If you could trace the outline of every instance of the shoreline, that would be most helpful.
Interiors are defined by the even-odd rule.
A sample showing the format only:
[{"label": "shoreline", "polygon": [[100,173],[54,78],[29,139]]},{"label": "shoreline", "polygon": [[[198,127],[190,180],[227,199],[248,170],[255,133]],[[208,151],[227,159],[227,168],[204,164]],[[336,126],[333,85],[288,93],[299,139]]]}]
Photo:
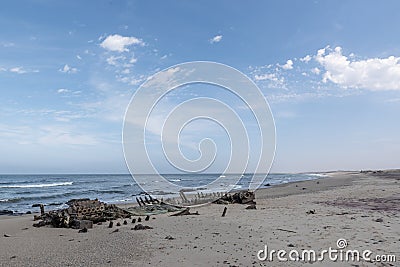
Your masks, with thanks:
[{"label": "shoreline", "polygon": [[[330,182],[317,186],[313,185],[310,189],[313,191],[329,190],[330,187],[343,186],[349,186],[354,179],[355,178],[346,177],[346,180],[331,179],[339,174],[351,174],[355,175],[360,172],[346,171],[335,172],[323,172],[323,174],[333,174],[319,177],[317,175],[315,179],[306,180],[302,181],[292,181],[279,184],[273,184],[267,187],[259,188],[255,190],[257,198],[277,198],[290,195],[302,194],[312,192],[309,190],[302,190],[315,181],[319,181],[327,179]],[[11,217],[31,216],[35,215],[40,214],[39,207],[31,207],[36,210],[29,211],[32,213],[22,213],[16,212],[12,214],[8,214],[0,215],[0,220],[4,218]],[[130,202],[116,203],[112,202],[106,204],[114,204],[119,207],[124,208],[130,207],[139,205],[135,202]],[[241,191],[243,191],[239,189],[235,189],[231,191],[232,193]],[[57,209],[45,209],[46,212]],[[174,199],[181,199],[177,195]],[[311,174],[309,173],[300,173],[303,174]],[[52,207],[44,205],[46,207]]]},{"label": "shoreline", "polygon": [[[150,220],[141,223],[154,229],[140,231],[130,230],[137,224],[122,225],[123,219],[115,220],[122,226],[109,229],[107,223],[96,225],[86,233],[78,233],[78,230],[45,227],[33,228],[33,214],[18,216],[0,216],[0,266],[61,266],[66,265],[123,266],[164,265],[177,266],[263,266],[299,266],[297,262],[264,262],[258,260],[256,254],[267,245],[272,249],[313,249],[318,250],[335,246],[338,238],[344,238],[348,241],[350,249],[369,249],[375,253],[394,253],[400,262],[400,211],[392,207],[400,207],[400,170],[377,173],[343,172],[335,172],[319,179],[288,183],[256,190],[257,210],[246,210],[246,205],[235,204],[223,205],[214,204],[193,208],[199,215],[171,217],[167,214],[151,216]],[[396,266],[395,263],[384,265],[368,262],[342,262],[332,266]],[[332,262],[319,263],[315,262],[316,266],[331,266]],[[227,211],[226,217],[220,217],[225,206]]]},{"label": "shoreline", "polygon": [[[60,209],[63,204],[65,207],[65,203],[55,200],[51,204],[42,203],[39,201],[32,201],[29,205],[30,208],[27,208],[21,211],[20,210],[16,210],[11,207],[4,207],[0,209],[4,212],[12,212],[12,214],[1,214],[0,216],[8,215],[13,216],[20,216],[25,214],[29,214],[38,213],[39,211],[38,207],[32,207],[32,205],[44,204],[46,211],[55,210]],[[273,173],[270,175],[308,175],[314,178],[303,181],[314,180],[324,178],[329,175],[328,174],[333,172],[306,172],[302,173]],[[108,204],[113,204],[124,207],[129,206],[136,205],[137,203],[134,199],[134,197],[144,196],[141,194],[135,194],[137,195],[132,195],[133,199],[128,201],[109,201],[105,200],[104,202]],[[175,200],[179,202],[181,198],[177,192],[176,194],[156,195],[152,195],[160,200],[163,199],[168,201]],[[291,181],[280,181],[280,183],[274,183],[278,181],[272,180],[271,186],[261,185],[259,189],[265,189],[283,185],[290,183],[299,182],[299,180]],[[193,197],[196,194],[196,188],[190,190],[184,191],[185,195]],[[231,192],[241,191],[246,189],[236,188],[238,189],[232,189]],[[263,184],[268,184],[268,179],[266,178]],[[197,190],[206,189],[200,186]],[[217,191],[214,192],[217,193]]]},{"label": "shoreline", "polygon": [[[307,179],[303,181],[314,180],[324,178],[323,176],[337,175],[339,173],[359,173],[359,171],[316,171],[312,172],[288,173],[274,173],[273,172],[271,180],[267,177],[262,184],[257,190],[274,188],[299,181],[297,175],[301,176],[306,175],[310,177],[299,178],[301,179]],[[54,200],[50,202],[43,200],[44,202],[37,200],[33,200],[29,203],[24,203],[25,207],[18,209],[15,205],[7,206],[2,201],[0,211],[0,216],[7,215],[19,216],[28,213],[34,213],[39,211],[37,207],[32,207],[33,204],[43,203],[46,210],[55,210],[66,207],[65,202],[71,199],[64,199],[60,201]],[[144,196],[139,194],[134,194],[129,199],[112,201],[114,200],[100,199],[106,203],[124,206],[128,205],[128,206],[137,204],[133,197]],[[166,200],[175,199],[179,200],[180,198],[179,194],[168,195],[170,194],[162,195],[153,195],[152,196],[157,198]],[[396,171],[394,170],[362,170],[361,173],[378,173],[384,171]],[[284,175],[288,174],[290,178],[282,180],[277,179],[276,181],[273,175]],[[235,188],[231,192],[245,190],[247,189]],[[92,195],[87,197],[94,198],[101,196],[101,192],[100,195]],[[194,195],[189,189],[185,194],[190,195]],[[76,198],[85,197],[87,196],[79,196]]]}]

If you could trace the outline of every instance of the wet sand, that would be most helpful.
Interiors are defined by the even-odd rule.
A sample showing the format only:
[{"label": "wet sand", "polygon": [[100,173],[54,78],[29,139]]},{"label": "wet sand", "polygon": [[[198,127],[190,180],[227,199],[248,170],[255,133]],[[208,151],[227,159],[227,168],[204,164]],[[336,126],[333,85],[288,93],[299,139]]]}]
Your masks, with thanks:
[{"label": "wet sand", "polygon": [[[220,205],[214,204],[192,209],[201,215],[195,215],[172,217],[167,214],[152,216],[149,221],[142,220],[141,224],[153,227],[147,230],[130,230],[139,223],[123,225],[123,219],[117,220],[122,224],[109,229],[107,223],[96,225],[85,234],[72,229],[58,229],[47,227],[33,228],[33,215],[0,217],[0,266],[193,266],[378,266],[399,266],[400,258],[400,171],[387,171],[377,173],[341,172],[325,173],[329,176],[316,180],[291,183],[256,191],[257,210],[249,210],[241,204]],[[267,245],[269,250],[301,250],[312,249],[317,252],[330,247],[337,249],[336,241],[341,238],[346,240],[348,244],[346,249],[369,250],[373,252],[372,257],[378,254],[394,254],[398,261],[393,263],[369,262],[330,262],[327,256],[323,262],[281,262],[275,257],[273,262],[261,261],[257,258],[257,252]],[[228,207],[226,217],[221,217],[224,207]]]}]

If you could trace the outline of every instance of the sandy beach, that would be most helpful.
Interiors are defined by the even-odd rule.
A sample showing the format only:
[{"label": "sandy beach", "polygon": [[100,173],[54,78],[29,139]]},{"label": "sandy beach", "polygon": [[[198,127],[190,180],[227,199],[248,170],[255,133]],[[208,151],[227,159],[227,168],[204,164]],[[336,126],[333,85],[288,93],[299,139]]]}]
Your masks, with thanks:
[{"label": "sandy beach", "polygon": [[[108,223],[96,225],[86,233],[78,233],[78,230],[46,227],[33,228],[33,215],[13,216],[0,216],[0,266],[7,266],[299,266],[303,265],[322,266],[400,266],[400,170],[379,172],[336,172],[326,173],[326,177],[320,179],[286,184],[256,191],[257,209],[246,209],[246,205],[235,204],[223,205],[214,204],[190,209],[200,215],[193,215],[172,217],[167,214],[151,216],[149,221],[141,221],[154,229],[132,231],[134,224],[129,220],[127,225],[123,225],[123,219],[115,221],[112,229],[108,228]],[[259,260],[257,256],[267,245],[268,251],[275,250],[296,251],[311,250],[318,252],[328,248],[338,249],[337,243],[338,239],[346,239],[347,245],[343,250],[371,250],[370,260],[332,262],[326,255],[323,261],[308,262],[305,258],[299,262],[291,261],[279,261],[275,254],[273,260]],[[379,262],[371,260],[377,255],[394,255],[398,262]],[[225,207],[227,207],[226,217],[220,217]],[[122,226],[114,226],[119,221]]]}]

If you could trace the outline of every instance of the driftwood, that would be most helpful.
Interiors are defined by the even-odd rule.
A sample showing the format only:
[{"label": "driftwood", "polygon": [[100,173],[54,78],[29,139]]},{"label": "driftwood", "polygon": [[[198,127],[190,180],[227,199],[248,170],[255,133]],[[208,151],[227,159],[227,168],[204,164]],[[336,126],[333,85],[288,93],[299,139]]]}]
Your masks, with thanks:
[{"label": "driftwood", "polygon": [[290,230],[279,228],[278,228],[275,230],[283,231],[291,233],[296,233],[298,232]]},{"label": "driftwood", "polygon": [[222,212],[222,217],[225,217],[227,211],[227,207],[224,207],[223,214]]}]

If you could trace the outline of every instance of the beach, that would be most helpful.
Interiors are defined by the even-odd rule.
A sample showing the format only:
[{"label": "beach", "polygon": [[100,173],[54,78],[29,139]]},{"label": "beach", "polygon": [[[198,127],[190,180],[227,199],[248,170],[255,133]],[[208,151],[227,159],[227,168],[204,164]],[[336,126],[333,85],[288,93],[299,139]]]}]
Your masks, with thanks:
[{"label": "beach", "polygon": [[[325,177],[318,179],[284,184],[256,190],[256,209],[246,209],[247,205],[235,204],[212,204],[190,209],[200,215],[173,216],[169,213],[151,216],[147,222],[142,215],[142,223],[153,228],[145,230],[131,230],[135,225],[128,219],[127,226],[123,224],[124,219],[115,220],[113,229],[108,228],[108,223],[96,225],[86,233],[79,233],[78,230],[46,227],[36,228],[32,227],[34,215],[0,216],[0,266],[212,266],[298,266],[302,265],[323,266],[400,266],[400,170],[387,170],[378,172],[334,172],[324,173]],[[341,260],[333,261],[326,256],[322,262],[317,260],[310,262],[303,258],[298,262],[289,260],[288,255],[289,251],[314,250],[318,253],[329,248],[338,249],[338,239],[346,243],[342,250],[371,250],[370,260],[350,261]],[[284,250],[288,253],[284,257],[288,261],[280,261],[275,254],[272,260],[260,260],[265,253],[267,245],[268,250]],[[377,255],[394,255],[398,262],[377,262],[372,259]],[[222,217],[223,207],[227,207],[226,215]],[[115,226],[118,221],[122,226]]]}]

